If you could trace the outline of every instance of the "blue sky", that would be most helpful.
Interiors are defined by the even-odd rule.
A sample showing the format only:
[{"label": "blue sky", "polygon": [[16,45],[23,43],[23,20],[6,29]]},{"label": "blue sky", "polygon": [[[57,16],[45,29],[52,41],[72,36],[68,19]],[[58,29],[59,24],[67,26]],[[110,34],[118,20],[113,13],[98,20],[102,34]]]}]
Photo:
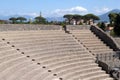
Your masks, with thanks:
[{"label": "blue sky", "polygon": [[83,15],[89,13],[93,13],[99,15],[104,13],[113,9],[120,9],[120,0],[1,0],[0,7],[0,15],[4,15],[5,16],[19,14],[19,15],[23,15],[38,16],[41,10],[43,16],[47,17],[51,17],[62,16],[65,14],[70,13],[75,14],[79,14]]}]

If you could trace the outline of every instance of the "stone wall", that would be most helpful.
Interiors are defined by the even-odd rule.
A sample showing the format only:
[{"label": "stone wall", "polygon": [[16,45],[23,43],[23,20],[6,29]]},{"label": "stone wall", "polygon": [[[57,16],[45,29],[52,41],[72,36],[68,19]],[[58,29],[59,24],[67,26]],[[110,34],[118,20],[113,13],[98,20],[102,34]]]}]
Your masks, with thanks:
[{"label": "stone wall", "polygon": [[0,31],[16,31],[29,30],[60,30],[61,28],[61,26],[57,25],[40,25],[26,24],[0,24]]},{"label": "stone wall", "polygon": [[[62,30],[62,26],[58,25],[45,25],[31,24],[0,24],[0,31],[16,31],[29,30]],[[66,28],[67,26],[67,30],[77,30],[86,29],[90,29],[90,26],[88,25],[67,25]]]},{"label": "stone wall", "polygon": [[86,29],[90,29],[90,25],[67,25],[67,30],[77,30]]},{"label": "stone wall", "polygon": [[102,30],[98,27],[96,26],[92,26],[91,25],[90,30],[95,34],[105,43],[111,48],[115,51],[116,51],[120,50],[119,46],[113,38],[107,34]]}]

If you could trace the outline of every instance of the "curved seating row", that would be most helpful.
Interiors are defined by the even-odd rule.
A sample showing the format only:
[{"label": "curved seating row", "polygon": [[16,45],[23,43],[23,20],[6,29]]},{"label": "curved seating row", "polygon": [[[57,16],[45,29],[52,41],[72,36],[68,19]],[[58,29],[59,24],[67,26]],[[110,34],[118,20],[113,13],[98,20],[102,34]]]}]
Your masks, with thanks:
[{"label": "curved seating row", "polygon": [[48,34],[47,31],[37,31],[34,33],[33,34],[34,31],[15,31],[11,32],[7,31],[9,32],[0,32],[1,41],[0,42],[0,49],[2,49],[2,51],[0,51],[0,80],[112,80],[114,79],[110,78],[108,74],[107,74],[103,71],[101,69],[95,62],[94,57],[84,49],[82,45],[77,43],[70,34],[65,34],[64,32],[60,31],[48,31]]}]

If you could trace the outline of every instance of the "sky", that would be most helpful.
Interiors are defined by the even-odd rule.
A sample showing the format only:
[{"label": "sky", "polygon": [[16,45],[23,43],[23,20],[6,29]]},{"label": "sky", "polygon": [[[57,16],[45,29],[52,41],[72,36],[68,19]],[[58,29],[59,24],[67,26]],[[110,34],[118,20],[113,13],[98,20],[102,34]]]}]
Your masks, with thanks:
[{"label": "sky", "polygon": [[13,15],[27,15],[35,17],[39,15],[41,11],[42,15],[42,16],[47,17],[56,17],[63,16],[65,14],[77,14],[84,15],[88,13],[92,13],[98,15],[105,13],[113,9],[120,9],[120,0],[1,0],[0,5],[0,15],[6,16]]}]

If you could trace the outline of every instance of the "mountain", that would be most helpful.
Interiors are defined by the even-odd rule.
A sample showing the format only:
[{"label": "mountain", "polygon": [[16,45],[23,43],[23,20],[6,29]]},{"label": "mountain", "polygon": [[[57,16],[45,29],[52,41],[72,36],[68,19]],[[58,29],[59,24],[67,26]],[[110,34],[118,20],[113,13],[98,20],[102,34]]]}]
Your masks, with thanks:
[{"label": "mountain", "polygon": [[111,13],[120,13],[120,10],[119,9],[115,9],[113,10],[112,10],[106,13],[99,16],[100,17],[100,21],[109,22],[109,17],[107,16]]},{"label": "mountain", "polygon": [[[112,10],[104,14],[100,15],[99,14],[100,19],[100,23],[101,21],[104,22],[102,21],[106,22],[109,22],[109,17],[107,16],[111,13],[120,13],[120,10],[119,9],[116,9]],[[0,20],[9,20],[10,17],[17,17],[22,16],[28,19],[29,21],[30,18],[34,19],[35,17],[27,15],[19,15],[15,14],[17,15],[10,15],[8,16],[0,15]],[[49,21],[62,21],[66,20],[62,17],[45,17],[47,20],[47,21],[51,22]]]}]

